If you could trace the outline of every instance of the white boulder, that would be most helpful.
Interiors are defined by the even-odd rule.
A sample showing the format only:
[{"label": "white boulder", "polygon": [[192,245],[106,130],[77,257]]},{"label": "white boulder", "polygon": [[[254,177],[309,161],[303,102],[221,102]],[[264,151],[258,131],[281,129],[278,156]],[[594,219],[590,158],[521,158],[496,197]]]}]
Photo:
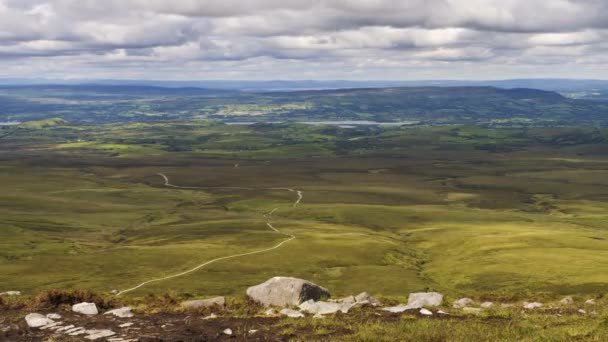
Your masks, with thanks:
[{"label": "white boulder", "polygon": [[524,302],[524,308],[527,309],[534,309],[542,307],[543,305],[542,303],[536,302],[528,303],[530,302]]},{"label": "white boulder", "polygon": [[436,292],[429,292],[425,293],[411,293],[409,296],[407,305],[413,308],[431,307],[440,306],[443,301],[443,295]]},{"label": "white boulder", "polygon": [[76,304],[72,306],[72,311],[75,312],[87,315],[97,315],[99,312],[95,304],[96,303],[92,303],[84,302],[82,303]]},{"label": "white boulder", "polygon": [[571,296],[567,296],[569,297],[566,297],[560,300],[560,303],[566,305],[574,304],[573,303],[574,301],[572,297]]},{"label": "white boulder", "polygon": [[33,313],[26,315],[25,319],[28,326],[32,328],[37,328],[45,326],[53,323],[55,322],[51,319],[46,317],[46,316],[36,313]]},{"label": "white boulder", "polygon": [[494,304],[495,303],[491,302],[488,301],[483,303],[479,306],[482,308],[489,308],[494,306]]},{"label": "white boulder", "polygon": [[230,328],[228,328],[224,330],[223,333],[224,334],[230,336],[234,333],[233,332]]},{"label": "white boulder", "polygon": [[0,293],[0,296],[20,296],[21,294],[21,292],[19,291],[8,291]]},{"label": "white boulder", "polygon": [[261,284],[254,286],[248,288],[246,292],[248,297],[254,301],[266,306],[279,306],[284,307],[301,304],[303,302],[311,299],[316,301],[324,297],[329,297],[330,294],[328,290],[313,283],[302,279],[287,277],[274,277]]}]

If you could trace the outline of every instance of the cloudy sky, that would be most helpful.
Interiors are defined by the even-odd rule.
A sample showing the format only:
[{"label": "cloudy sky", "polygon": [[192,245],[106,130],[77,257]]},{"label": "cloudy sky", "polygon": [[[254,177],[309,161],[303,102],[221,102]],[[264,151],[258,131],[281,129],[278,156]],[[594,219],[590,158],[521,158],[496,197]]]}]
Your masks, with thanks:
[{"label": "cloudy sky", "polygon": [[385,79],[490,79],[530,77],[608,78],[608,0],[0,0],[0,77],[160,79]]}]

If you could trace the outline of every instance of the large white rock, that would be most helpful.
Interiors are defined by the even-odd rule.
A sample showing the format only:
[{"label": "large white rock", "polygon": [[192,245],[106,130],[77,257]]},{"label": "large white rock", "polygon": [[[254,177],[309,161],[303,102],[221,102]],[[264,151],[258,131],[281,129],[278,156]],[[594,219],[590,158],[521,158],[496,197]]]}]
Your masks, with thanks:
[{"label": "large white rock", "polygon": [[560,303],[565,305],[569,305],[574,303],[574,301],[572,297],[571,296],[567,296],[569,297],[566,297],[560,300]]},{"label": "large white rock", "polygon": [[428,316],[432,316],[433,314],[430,310],[423,308],[422,309],[421,308],[419,312],[421,315]]},{"label": "large white rock", "polygon": [[456,308],[462,308],[472,304],[474,304],[474,302],[472,299],[468,298],[462,298],[455,301],[454,300],[453,307]]},{"label": "large white rock", "polygon": [[72,306],[72,311],[75,312],[87,315],[97,315],[99,312],[95,304],[96,303],[92,303],[84,302],[82,303],[76,304]]},{"label": "large white rock", "polygon": [[216,305],[221,307],[225,306],[226,300],[225,302],[225,297],[216,297],[212,298],[199,300],[192,300],[183,302],[182,305],[185,308],[192,309],[207,308],[211,307],[216,306]]},{"label": "large white rock", "polygon": [[443,295],[436,292],[429,292],[425,293],[411,293],[409,296],[407,305],[413,308],[431,307],[440,306],[443,301]]},{"label": "large white rock", "polygon": [[124,318],[130,318],[134,316],[134,315],[131,310],[132,310],[131,307],[121,307],[123,308],[114,309],[106,312],[105,315],[111,314],[117,317]]},{"label": "large white rock", "polygon": [[51,319],[46,317],[46,316],[36,313],[33,313],[26,315],[25,319],[28,326],[32,328],[37,328],[45,326],[53,323],[55,322]]},{"label": "large white rock", "polygon": [[292,318],[304,318],[305,316],[301,312],[290,309],[282,309],[279,313],[282,315]]},{"label": "large white rock", "polygon": [[316,301],[323,297],[329,297],[329,291],[328,290],[313,283],[302,279],[287,277],[274,277],[261,284],[247,288],[247,293],[248,297],[257,302],[265,306],[279,306],[284,307],[301,304],[303,302],[311,299]]}]

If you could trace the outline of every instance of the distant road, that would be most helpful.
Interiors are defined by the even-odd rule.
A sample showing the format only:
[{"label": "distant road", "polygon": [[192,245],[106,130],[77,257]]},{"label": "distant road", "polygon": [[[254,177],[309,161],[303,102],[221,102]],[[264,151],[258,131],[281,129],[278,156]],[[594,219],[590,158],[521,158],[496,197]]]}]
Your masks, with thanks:
[{"label": "distant road", "polygon": [[[272,214],[279,209],[275,207],[272,211],[264,215],[266,218],[266,225],[273,231],[289,238],[270,248],[244,253],[237,254],[216,258],[205,262],[193,268],[183,272],[171,275],[165,277],[157,278],[145,281],[134,287],[120,291],[116,295],[121,295],[138,289],[148,284],[162,281],[183,276],[196,271],[206,266],[219,261],[268,252],[279,248],[290,241],[296,238],[294,235],[283,233],[271,224]],[[169,179],[164,173],[158,173],[164,180],[164,185],[168,187],[182,189],[229,189],[252,190],[259,190],[261,189],[238,187],[189,187],[179,186],[171,184]],[[295,207],[300,203],[303,198],[302,191],[298,191],[288,188],[270,188],[267,190],[284,190],[297,193],[297,199],[293,202],[293,207]]]}]

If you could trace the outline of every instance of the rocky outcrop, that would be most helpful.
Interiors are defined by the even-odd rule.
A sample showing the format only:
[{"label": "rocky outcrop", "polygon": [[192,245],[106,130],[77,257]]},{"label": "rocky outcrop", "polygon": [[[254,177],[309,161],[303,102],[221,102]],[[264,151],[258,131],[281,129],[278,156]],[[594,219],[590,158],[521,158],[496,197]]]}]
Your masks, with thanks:
[{"label": "rocky outcrop", "polygon": [[216,297],[212,298],[199,300],[192,300],[183,302],[182,305],[185,308],[189,309],[193,309],[206,308],[216,306],[224,307],[226,302],[224,297]]},{"label": "rocky outcrop", "polygon": [[72,311],[75,312],[87,315],[97,315],[99,312],[95,304],[96,303],[92,303],[84,302],[82,303],[76,304],[72,306]]},{"label": "rocky outcrop", "polygon": [[327,302],[321,301],[317,302],[310,300],[299,305],[299,310],[315,315],[320,315],[333,314],[339,311],[343,313],[347,313],[356,303],[344,302]]},{"label": "rocky outcrop", "polygon": [[307,300],[312,300],[316,301],[324,297],[331,296],[328,290],[313,283],[302,279],[287,277],[274,277],[263,283],[247,289],[247,296],[254,301],[266,306],[279,306],[283,307],[290,306],[296,306]]}]

